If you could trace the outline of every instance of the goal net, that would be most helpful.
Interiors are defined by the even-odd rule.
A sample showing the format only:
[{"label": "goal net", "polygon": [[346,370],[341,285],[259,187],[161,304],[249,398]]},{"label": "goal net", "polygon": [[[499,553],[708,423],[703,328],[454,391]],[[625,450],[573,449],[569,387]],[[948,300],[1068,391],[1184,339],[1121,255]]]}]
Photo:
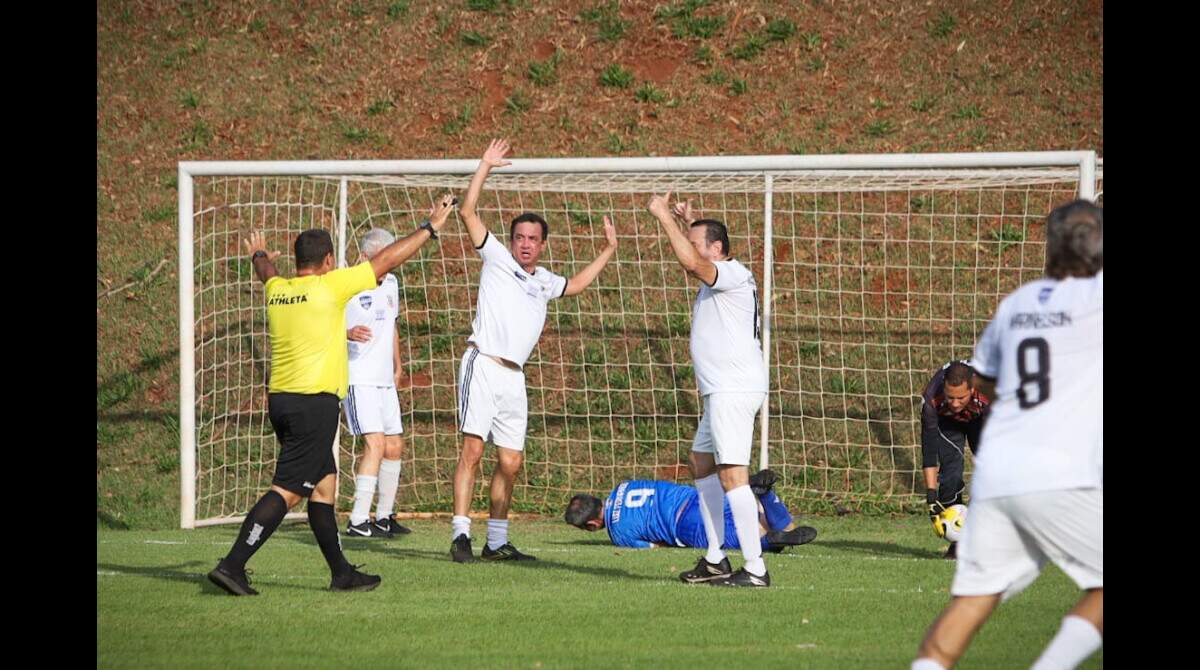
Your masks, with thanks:
[{"label": "goal net", "polygon": [[[936,369],[949,360],[967,357],[1002,296],[1043,273],[1045,216],[1059,203],[1100,193],[1102,176],[1092,152],[607,159],[521,159],[491,174],[477,210],[490,231],[507,244],[509,220],[524,211],[540,212],[551,226],[541,265],[567,277],[579,271],[603,249],[602,216],[611,216],[619,239],[618,254],[583,295],[551,301],[543,334],[525,368],[530,408],[525,464],[514,489],[514,510],[559,512],[572,494],[586,491],[603,496],[623,478],[688,479],[686,462],[701,409],[688,349],[690,311],[698,286],[681,270],[657,221],[645,209],[652,194],[667,192],[728,225],[733,255],[752,271],[758,286],[771,390],[755,434],[755,465],[775,469],[781,496],[798,510],[903,509],[923,500],[920,448],[920,393]],[[319,226],[332,232],[340,266],[359,261],[358,240],[373,226],[403,236],[415,228],[439,193],[464,193],[476,160],[180,163],[181,525],[238,522],[270,483],[278,448],[265,408],[270,356],[263,292],[239,243],[250,229],[265,232],[282,275],[294,274],[291,244],[300,231]],[[456,429],[456,376],[474,313],[481,262],[456,214],[439,237],[394,272],[400,282],[400,335],[404,380],[399,390],[407,443],[398,506],[403,511],[449,512],[460,437]],[[364,446],[342,426],[335,448],[340,469],[339,508],[351,505],[356,461]],[[488,477],[477,478],[477,509],[485,509]]]}]

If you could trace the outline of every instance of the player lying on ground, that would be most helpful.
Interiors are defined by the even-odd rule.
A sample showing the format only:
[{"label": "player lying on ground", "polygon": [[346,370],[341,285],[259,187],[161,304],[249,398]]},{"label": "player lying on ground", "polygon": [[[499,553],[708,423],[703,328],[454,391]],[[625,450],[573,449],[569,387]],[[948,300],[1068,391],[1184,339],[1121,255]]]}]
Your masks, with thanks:
[{"label": "player lying on ground", "polygon": [[[977,457],[980,446],[979,437],[989,409],[989,398],[977,388],[975,373],[966,361],[950,361],[935,373],[922,394],[922,440],[923,472],[927,490],[927,502],[930,519],[938,536],[942,536],[943,525],[939,523],[939,515],[952,505],[964,503],[964,467],[965,449],[969,447]],[[956,555],[956,543],[950,543],[944,558],[954,559]]]},{"label": "player lying on ground", "polygon": [[1086,593],[1064,619],[1058,633],[1032,667],[1037,670],[1074,668],[1103,644],[1103,209],[1082,199],[1054,209],[1046,223],[1046,277],[1023,285],[1002,301],[975,348],[972,366],[982,377],[996,379],[995,399],[981,439],[988,445],[976,461],[972,484],[972,507],[959,548],[955,575],[951,587],[952,600],[930,627],[911,670],[939,670],[952,667],[997,606],[1035,581],[1046,561],[1052,561]]},{"label": "player lying on ground", "polygon": [[[388,538],[397,533],[406,534],[412,531],[395,521],[393,509],[399,483],[404,443],[401,413],[397,392],[402,372],[399,337],[395,324],[399,314],[399,295],[397,278],[388,272],[374,288],[359,293],[347,303],[345,311],[349,360],[349,388],[343,407],[350,433],[364,438],[364,452],[356,473],[355,501],[349,519],[346,534],[352,537]],[[394,241],[394,236],[386,230],[373,228],[361,237],[359,262],[369,260]],[[368,514],[377,489],[379,494],[375,521],[371,522]]]},{"label": "player lying on ground", "polygon": [[[622,547],[642,548],[672,546],[707,549],[708,540],[699,506],[699,494],[694,487],[665,481],[629,480],[620,483],[603,502],[595,496],[579,494],[572,498],[564,514],[565,522],[584,530],[593,531],[606,528],[613,544]],[[775,473],[764,469],[750,478],[752,490],[758,499],[760,545],[762,549],[779,553],[786,547],[805,544],[814,540],[818,532],[810,527],[797,527],[787,508],[771,488],[775,480]],[[730,507],[724,506],[725,549],[740,549]]]},{"label": "player lying on ground", "polygon": [[525,379],[522,368],[542,333],[549,300],[580,294],[592,283],[615,253],[617,246],[616,232],[607,215],[603,219],[606,244],[597,258],[568,280],[536,265],[547,242],[549,226],[541,216],[527,211],[511,220],[508,249],[492,235],[474,210],[491,169],[511,164],[504,159],[510,147],[506,140],[493,140],[484,154],[470,184],[460,213],[472,243],[482,258],[477,305],[471,333],[460,366],[458,385],[459,429],[464,439],[454,476],[451,559],[458,563],[475,561],[470,540],[470,503],[474,494],[475,476],[487,440],[494,443],[497,461],[491,481],[487,543],[479,557],[488,560],[533,560],[519,551],[508,540],[508,513],[511,503],[514,478],[522,465],[528,413]]},{"label": "player lying on ground", "polygon": [[280,277],[273,261],[280,252],[268,252],[263,234],[252,231],[244,242],[257,278],[263,282],[271,348],[271,372],[268,393],[268,415],[280,445],[272,486],[248,513],[227,556],[207,575],[210,581],[233,595],[257,595],[246,576],[245,564],[269,538],[291,508],[308,497],[308,522],[332,574],[331,591],[371,590],[381,582],[379,577],[358,572],[346,559],[342,551],[333,505],[337,487],[337,468],[332,449],[338,425],[339,400],[347,395],[349,373],[345,323],[345,305],[355,294],[374,287],[386,273],[408,260],[444,225],[452,208],[452,197],[447,195],[431,210],[430,219],[410,235],[387,246],[368,262],[335,270],[333,242],[327,230],[313,229],[300,233],[295,242],[295,278]]}]

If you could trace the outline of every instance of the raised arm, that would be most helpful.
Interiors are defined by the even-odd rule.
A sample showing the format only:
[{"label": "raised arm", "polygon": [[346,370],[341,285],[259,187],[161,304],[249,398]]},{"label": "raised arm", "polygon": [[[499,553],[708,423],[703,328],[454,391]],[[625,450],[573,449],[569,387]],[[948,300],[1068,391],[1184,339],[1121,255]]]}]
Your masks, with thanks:
[{"label": "raised arm", "polygon": [[605,236],[607,243],[604,249],[593,262],[588,265],[581,271],[568,280],[565,295],[570,296],[578,295],[591,284],[615,254],[617,243],[615,229],[607,215],[603,219]]},{"label": "raised arm", "polygon": [[711,286],[717,277],[717,269],[711,262],[701,257],[673,217],[671,209],[668,203],[670,193],[660,196],[656,195],[651,199],[649,210],[659,221],[670,242],[673,251],[682,267],[691,275]]},{"label": "raised arm", "polygon": [[456,201],[451,195],[447,194],[442,196],[430,211],[429,219],[432,232],[422,227],[401,239],[394,242],[383,249],[369,260],[378,282],[388,272],[402,264],[418,251],[422,245],[443,227]]},{"label": "raised arm", "polygon": [[511,147],[506,139],[493,139],[484,154],[470,184],[460,212],[474,247],[479,248],[484,243],[488,231],[476,213],[475,209],[485,181],[491,169],[495,167],[504,167],[512,163],[503,159]]},{"label": "raised arm", "polygon": [[[264,283],[270,278],[279,275],[274,264],[274,260],[279,257],[281,252],[267,250],[265,243],[265,237],[260,231],[252,231],[243,242],[246,252],[251,255],[252,266],[258,279]],[[258,255],[260,251],[264,253]]]}]

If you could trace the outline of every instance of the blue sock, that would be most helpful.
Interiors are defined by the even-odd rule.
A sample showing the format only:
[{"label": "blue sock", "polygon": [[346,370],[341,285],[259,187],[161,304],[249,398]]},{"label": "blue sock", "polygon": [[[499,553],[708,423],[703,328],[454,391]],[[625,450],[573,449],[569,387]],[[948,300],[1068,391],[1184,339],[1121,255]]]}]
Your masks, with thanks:
[{"label": "blue sock", "polygon": [[785,528],[793,522],[793,518],[784,504],[775,493],[774,491],[770,491],[765,495],[760,497],[759,499],[763,506],[769,529],[775,530],[781,530]]}]

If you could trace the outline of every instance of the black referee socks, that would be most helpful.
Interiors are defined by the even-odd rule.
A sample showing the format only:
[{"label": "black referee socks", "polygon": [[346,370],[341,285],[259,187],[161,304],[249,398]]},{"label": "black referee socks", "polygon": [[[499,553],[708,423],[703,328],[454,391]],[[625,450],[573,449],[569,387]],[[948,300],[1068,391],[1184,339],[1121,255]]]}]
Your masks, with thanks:
[{"label": "black referee socks", "polygon": [[340,545],[337,522],[333,506],[329,504],[310,501],[308,503],[308,516],[309,524],[334,577],[348,573],[352,570],[352,566],[345,558]]},{"label": "black referee socks", "polygon": [[271,489],[259,500],[249,513],[242,525],[236,540],[225,560],[226,564],[243,569],[250,558],[266,541],[277,528],[287,513],[287,505],[282,496]]}]

